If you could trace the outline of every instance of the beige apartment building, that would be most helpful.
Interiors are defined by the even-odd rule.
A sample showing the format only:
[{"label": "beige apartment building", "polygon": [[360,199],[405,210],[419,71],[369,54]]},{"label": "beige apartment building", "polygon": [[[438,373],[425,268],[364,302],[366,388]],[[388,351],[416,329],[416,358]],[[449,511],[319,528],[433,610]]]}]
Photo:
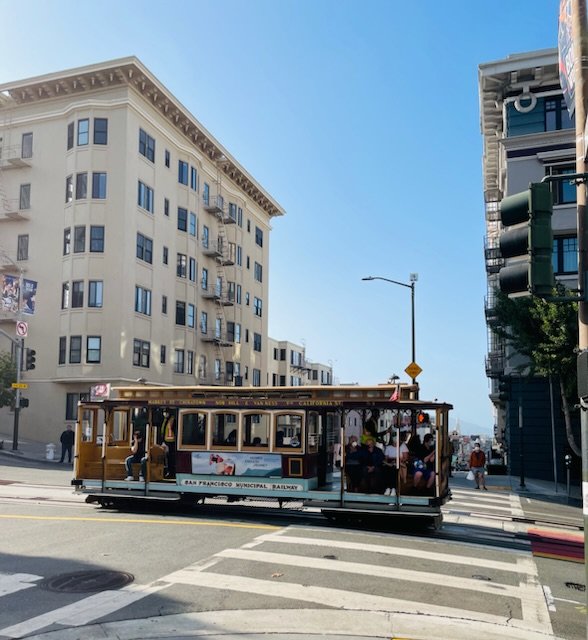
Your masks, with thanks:
[{"label": "beige apartment building", "polygon": [[[179,385],[218,384],[271,385],[268,369],[268,254],[272,218],[285,214],[283,209],[136,57],[131,57],[0,85],[0,276],[3,286],[0,327],[5,334],[14,335],[18,318],[29,323],[25,346],[36,350],[36,368],[23,374],[29,406],[20,412],[20,432],[23,437],[49,441],[55,439],[67,423],[74,421],[76,404],[97,381],[118,384],[142,382]],[[0,410],[0,433],[12,433],[13,415],[7,408]],[[0,335],[0,350],[11,350],[11,341]],[[21,282],[18,310],[14,304],[15,282]]]},{"label": "beige apartment building", "polygon": [[296,386],[319,385],[333,385],[333,366],[307,360],[305,347],[289,341],[281,341],[268,338],[268,373],[270,386]]}]

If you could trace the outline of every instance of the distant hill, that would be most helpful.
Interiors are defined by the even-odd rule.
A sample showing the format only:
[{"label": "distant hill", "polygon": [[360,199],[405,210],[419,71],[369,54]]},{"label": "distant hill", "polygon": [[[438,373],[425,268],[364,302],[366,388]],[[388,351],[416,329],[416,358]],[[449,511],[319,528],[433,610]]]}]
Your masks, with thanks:
[{"label": "distant hill", "polygon": [[493,425],[481,425],[461,419],[450,417],[450,430],[451,430],[459,426],[459,429],[462,435],[468,435],[477,434],[489,436],[493,434]]}]

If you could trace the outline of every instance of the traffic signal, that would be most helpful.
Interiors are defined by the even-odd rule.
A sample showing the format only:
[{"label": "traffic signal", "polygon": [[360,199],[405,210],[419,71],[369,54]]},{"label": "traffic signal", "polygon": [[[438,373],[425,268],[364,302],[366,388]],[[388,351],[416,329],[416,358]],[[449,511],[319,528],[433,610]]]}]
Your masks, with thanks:
[{"label": "traffic signal", "polygon": [[499,383],[498,388],[498,398],[500,402],[507,402],[510,397],[510,383],[506,380],[502,379]]},{"label": "traffic signal", "polygon": [[430,418],[428,414],[424,412],[420,411],[417,416],[417,422],[420,424],[426,424],[430,423]]},{"label": "traffic signal", "polygon": [[21,396],[19,404],[20,408],[25,408],[29,407],[29,399]]},{"label": "traffic signal", "polygon": [[553,233],[551,225],[552,207],[552,195],[548,183],[531,183],[528,190],[502,199],[500,206],[501,222],[504,227],[512,227],[502,233],[499,241],[502,258],[520,259],[500,269],[499,276],[500,290],[512,297],[528,295],[543,297],[550,296],[555,285],[552,262],[553,244]]},{"label": "traffic signal", "polygon": [[36,351],[33,349],[28,349],[27,347],[26,351],[25,370],[31,370],[35,369],[36,357]]}]

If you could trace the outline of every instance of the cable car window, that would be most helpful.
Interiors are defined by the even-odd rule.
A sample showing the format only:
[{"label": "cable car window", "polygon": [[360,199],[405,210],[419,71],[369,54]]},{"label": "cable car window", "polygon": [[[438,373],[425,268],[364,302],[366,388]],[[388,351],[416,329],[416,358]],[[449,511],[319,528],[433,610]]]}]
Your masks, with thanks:
[{"label": "cable car window", "polygon": [[237,448],[238,440],[238,418],[237,414],[231,413],[219,413],[213,413],[213,421],[212,444],[214,446]]},{"label": "cable car window", "polygon": [[266,413],[252,413],[244,415],[243,430],[243,446],[248,447],[268,447],[270,422],[270,414]]},{"label": "cable car window", "polygon": [[276,416],[275,429],[275,444],[276,448],[286,448],[290,449],[301,450],[302,446],[302,416],[298,414],[280,414]]},{"label": "cable car window", "polygon": [[113,443],[117,443],[128,442],[129,438],[128,421],[128,414],[127,410],[114,410],[112,416],[111,429],[109,440]]},{"label": "cable car window", "polygon": [[204,447],[206,443],[207,414],[200,412],[181,412],[181,446],[195,446]]},{"label": "cable car window", "polygon": [[307,428],[308,434],[308,453],[314,453],[318,450],[319,440],[320,416],[315,412],[309,412],[308,417],[308,424]]}]

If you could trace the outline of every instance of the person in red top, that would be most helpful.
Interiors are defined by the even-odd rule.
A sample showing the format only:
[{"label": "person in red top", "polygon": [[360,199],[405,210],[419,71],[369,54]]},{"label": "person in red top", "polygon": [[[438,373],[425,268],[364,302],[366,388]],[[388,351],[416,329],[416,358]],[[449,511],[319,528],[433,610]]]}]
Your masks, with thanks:
[{"label": "person in red top", "polygon": [[480,490],[480,483],[484,490],[488,490],[485,484],[485,468],[486,458],[485,453],[481,450],[479,442],[475,442],[475,447],[470,456],[470,461],[469,463],[470,469],[474,475],[476,485],[475,489]]}]

